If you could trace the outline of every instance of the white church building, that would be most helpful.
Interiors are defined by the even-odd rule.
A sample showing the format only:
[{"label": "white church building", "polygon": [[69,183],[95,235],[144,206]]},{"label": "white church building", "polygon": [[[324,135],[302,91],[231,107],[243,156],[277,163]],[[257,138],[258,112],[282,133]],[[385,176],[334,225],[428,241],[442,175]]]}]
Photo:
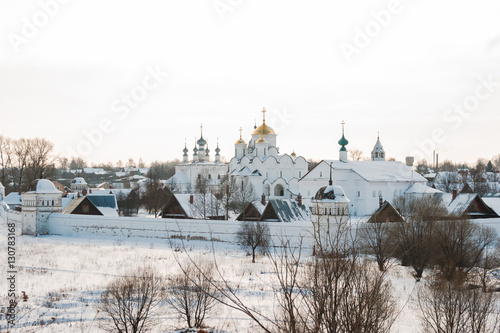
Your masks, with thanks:
[{"label": "white church building", "polygon": [[342,123],[342,137],[339,141],[340,148],[339,155],[339,160],[323,160],[314,168],[300,179],[299,186],[300,192],[304,198],[313,198],[320,187],[328,182],[331,169],[334,184],[342,188],[349,199],[349,212],[351,216],[360,216],[371,215],[379,206],[379,198],[393,203],[395,198],[401,196],[416,183],[426,186],[426,179],[400,161],[385,161],[385,152],[379,138],[372,152],[370,161],[350,161],[347,157],[347,141],[344,135],[344,123]]},{"label": "white church building", "polygon": [[212,162],[210,155],[210,151],[207,140],[203,138],[203,126],[201,125],[201,131],[200,138],[196,140],[193,150],[192,159],[190,160],[188,155],[189,151],[186,143],[183,152],[183,159],[182,164],[175,165],[175,175],[168,179],[167,183],[173,192],[180,193],[192,193],[196,192],[196,187],[198,182],[203,179],[210,191],[217,192],[217,188],[220,184],[222,178],[228,174],[228,165],[221,163],[220,156],[220,149],[218,143],[215,152],[214,160]]},{"label": "white church building", "polygon": [[248,144],[242,137],[242,130],[240,127],[240,137],[235,144],[235,155],[230,161],[229,165],[230,175],[242,180],[247,179],[252,184],[257,197],[264,195],[269,198],[294,198],[298,196],[299,192],[299,179],[305,175],[308,171],[308,163],[304,157],[298,156],[293,152],[290,155],[286,154],[281,154],[277,145],[277,135],[273,129],[266,124],[265,114],[267,110],[263,109],[263,119],[262,123],[259,127],[255,126]]}]

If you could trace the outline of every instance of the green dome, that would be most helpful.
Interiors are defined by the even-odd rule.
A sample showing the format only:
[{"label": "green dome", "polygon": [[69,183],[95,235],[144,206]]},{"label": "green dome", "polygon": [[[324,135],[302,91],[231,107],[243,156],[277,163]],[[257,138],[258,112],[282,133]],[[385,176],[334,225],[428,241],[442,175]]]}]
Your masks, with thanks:
[{"label": "green dome", "polygon": [[343,146],[345,146],[349,143],[347,139],[346,140],[343,134],[342,137],[338,142],[339,146],[340,144],[345,151],[345,147]]}]

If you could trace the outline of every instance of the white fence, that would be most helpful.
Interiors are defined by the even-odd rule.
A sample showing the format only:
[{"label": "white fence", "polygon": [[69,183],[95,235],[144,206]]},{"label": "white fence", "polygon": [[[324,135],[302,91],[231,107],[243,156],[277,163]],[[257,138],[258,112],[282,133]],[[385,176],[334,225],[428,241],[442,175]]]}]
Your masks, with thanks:
[{"label": "white fence", "polygon": [[[237,221],[193,220],[179,220],[158,218],[116,217],[73,215],[54,213],[47,219],[49,234],[53,235],[76,236],[111,236],[157,238],[184,238],[234,242],[241,222]],[[271,234],[277,244],[280,236],[297,238],[303,236],[303,245],[308,247],[312,246],[312,235],[313,227],[311,222],[295,222],[291,223],[269,222],[261,222],[269,225]]]},{"label": "white fence", "polygon": [[8,223],[15,223],[15,232],[16,236],[17,236],[21,235],[22,231],[22,216],[21,212],[14,211],[14,210],[7,209],[6,210],[4,206],[0,206],[0,216]]}]

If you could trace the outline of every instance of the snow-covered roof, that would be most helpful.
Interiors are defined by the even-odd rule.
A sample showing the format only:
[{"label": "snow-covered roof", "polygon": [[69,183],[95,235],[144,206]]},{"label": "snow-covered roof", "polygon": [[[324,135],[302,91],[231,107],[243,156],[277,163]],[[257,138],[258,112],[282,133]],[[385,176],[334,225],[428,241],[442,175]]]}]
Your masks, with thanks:
[{"label": "snow-covered roof", "polygon": [[[203,213],[202,209],[197,209],[197,205],[201,205],[201,194],[193,194],[193,204],[190,203],[190,198],[191,194],[174,194],[175,197],[188,217],[202,219],[203,217]],[[206,216],[214,216],[218,213],[218,216],[225,216],[225,211],[223,207],[219,206],[216,212],[215,207],[219,202],[213,194],[207,194],[205,199],[206,207]]]},{"label": "snow-covered roof", "polygon": [[14,205],[20,205],[22,202],[21,195],[18,194],[18,192],[11,192],[4,198],[4,202],[9,205],[12,209],[16,206]]},{"label": "snow-covered roof", "polygon": [[[271,205],[274,211],[277,215],[280,222],[312,221],[311,220],[311,202],[303,202],[303,206],[299,206],[296,200],[288,199],[271,199],[266,207],[265,211],[271,208],[268,206]],[[270,219],[265,219],[264,215],[262,218],[263,222]]]},{"label": "snow-covered roof", "polygon": [[461,216],[470,205],[474,199],[479,195],[475,193],[467,193],[459,194],[454,200],[448,201],[452,198],[451,194],[445,193],[443,197],[443,200],[447,207],[449,214],[452,215]]},{"label": "snow-covered roof", "polygon": [[483,201],[499,215],[500,215],[500,197],[482,197]]},{"label": "snow-covered roof", "polygon": [[336,160],[324,160],[323,162],[328,165],[332,164],[334,170],[351,170],[359,175],[367,181],[376,182],[408,182],[412,181],[419,182],[427,182],[427,180],[419,174],[403,163],[398,161],[350,161],[344,162]]},{"label": "snow-covered roof", "polygon": [[42,179],[38,180],[36,188],[36,193],[62,193],[62,192],[56,189],[54,185],[50,180],[45,179]]},{"label": "snow-covered roof", "polygon": [[350,201],[345,194],[344,190],[340,186],[334,185],[327,185],[329,186],[324,186],[320,188],[317,192],[315,196],[315,200],[317,201],[330,202],[338,202],[349,203]]},{"label": "snow-covered roof", "polygon": [[433,188],[420,183],[414,183],[409,189],[405,191],[405,194],[430,194],[443,193],[443,192]]},{"label": "snow-covered roof", "polygon": [[73,201],[73,197],[63,197],[61,202],[62,204],[62,208],[63,212],[66,207],[67,207],[69,203]]},{"label": "snow-covered roof", "polygon": [[186,173],[181,171],[179,172],[178,172],[167,180],[167,183],[170,184],[190,184],[190,182],[189,178],[186,174]]},{"label": "snow-covered roof", "polygon": [[72,184],[81,185],[87,185],[87,184],[84,178],[82,177],[77,177],[73,179]]}]

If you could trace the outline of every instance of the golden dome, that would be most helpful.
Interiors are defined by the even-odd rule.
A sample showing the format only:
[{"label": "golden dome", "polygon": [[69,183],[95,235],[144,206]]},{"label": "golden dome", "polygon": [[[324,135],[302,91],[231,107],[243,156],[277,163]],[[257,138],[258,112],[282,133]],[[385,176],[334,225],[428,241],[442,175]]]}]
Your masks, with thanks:
[{"label": "golden dome", "polygon": [[242,138],[242,130],[241,126],[239,130],[240,132],[240,136],[239,140],[234,144],[246,144],[246,143]]},{"label": "golden dome", "polygon": [[241,138],[234,144],[246,144],[246,142]]},{"label": "golden dome", "polygon": [[266,143],[267,142],[263,137],[261,133],[261,137],[255,142],[258,143]]},{"label": "golden dome", "polygon": [[253,135],[260,135],[275,134],[274,130],[270,127],[265,124],[265,121],[263,121],[263,124],[256,129],[255,130],[252,134]]},{"label": "golden dome", "polygon": [[294,150],[291,154],[291,156],[296,157],[297,156]]}]

